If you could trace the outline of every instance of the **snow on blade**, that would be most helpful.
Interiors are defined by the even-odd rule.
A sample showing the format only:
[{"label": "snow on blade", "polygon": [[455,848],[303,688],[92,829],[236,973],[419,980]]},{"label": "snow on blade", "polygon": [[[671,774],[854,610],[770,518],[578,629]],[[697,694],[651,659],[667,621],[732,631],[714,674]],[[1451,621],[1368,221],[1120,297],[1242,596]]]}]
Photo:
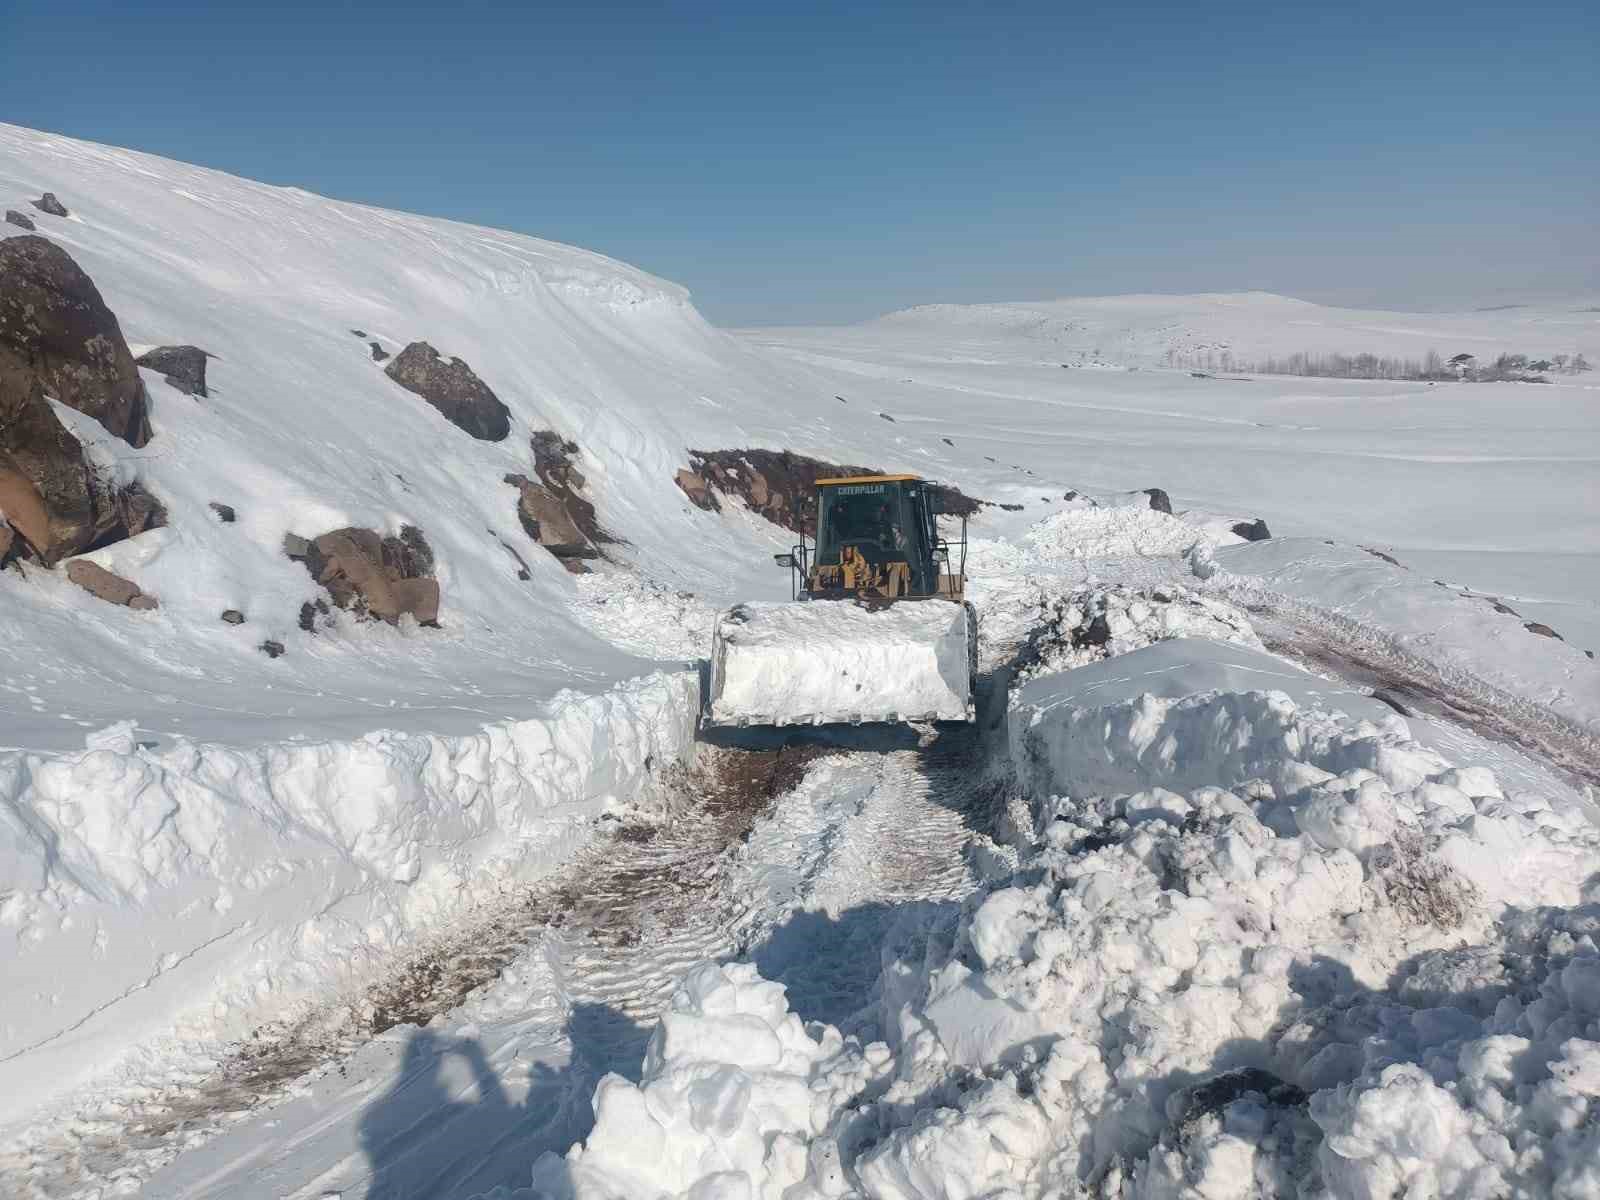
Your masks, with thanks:
[{"label": "snow on blade", "polygon": [[916,720],[970,720],[972,715],[970,618],[964,605],[929,599],[877,609],[846,602],[740,604],[720,617],[714,630],[708,722],[712,724],[775,725]]}]

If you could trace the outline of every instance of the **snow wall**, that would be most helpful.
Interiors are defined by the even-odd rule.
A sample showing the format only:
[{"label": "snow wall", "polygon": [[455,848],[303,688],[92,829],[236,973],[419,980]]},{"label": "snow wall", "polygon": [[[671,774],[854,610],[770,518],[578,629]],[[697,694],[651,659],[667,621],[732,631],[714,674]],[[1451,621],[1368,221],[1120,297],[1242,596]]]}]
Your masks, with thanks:
[{"label": "snow wall", "polygon": [[80,754],[0,754],[0,920],[15,933],[17,952],[7,965],[0,1043],[0,1123],[114,1064],[117,1057],[150,1038],[238,1036],[247,1023],[293,1013],[296,1003],[358,981],[385,953],[415,942],[419,934],[552,868],[592,835],[598,816],[651,803],[662,768],[686,755],[693,743],[699,684],[694,672],[652,674],[592,697],[563,692],[539,718],[495,723],[467,736],[377,732],[353,741],[310,741],[239,748],[182,741],[157,751],[136,744],[131,721],[90,736]]}]

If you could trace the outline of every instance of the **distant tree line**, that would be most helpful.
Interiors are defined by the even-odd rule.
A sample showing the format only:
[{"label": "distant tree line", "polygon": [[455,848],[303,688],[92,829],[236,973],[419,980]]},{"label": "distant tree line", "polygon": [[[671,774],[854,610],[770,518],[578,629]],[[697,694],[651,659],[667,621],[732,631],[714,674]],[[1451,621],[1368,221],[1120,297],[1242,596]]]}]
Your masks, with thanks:
[{"label": "distant tree line", "polygon": [[1558,354],[1543,359],[1515,353],[1503,353],[1491,361],[1479,363],[1475,356],[1464,352],[1446,360],[1436,351],[1430,350],[1422,360],[1365,353],[1352,355],[1301,352],[1256,362],[1235,359],[1230,349],[1182,352],[1173,347],[1166,354],[1167,365],[1198,370],[1348,379],[1432,381],[1509,381],[1544,382],[1546,374],[1574,375],[1593,370],[1583,354]]}]

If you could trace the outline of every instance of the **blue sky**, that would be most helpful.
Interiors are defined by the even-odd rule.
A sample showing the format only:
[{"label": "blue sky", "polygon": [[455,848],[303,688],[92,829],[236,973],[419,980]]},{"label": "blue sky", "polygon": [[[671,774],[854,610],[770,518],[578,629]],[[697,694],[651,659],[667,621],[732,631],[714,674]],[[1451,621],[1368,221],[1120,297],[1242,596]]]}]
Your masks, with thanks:
[{"label": "blue sky", "polygon": [[484,4],[202,4],[0,0],[0,119],[156,153],[337,197],[500,226],[603,251],[685,284],[718,324],[836,323],[915,304],[1126,292],[1267,289],[1335,303],[1449,306],[1600,289],[1600,32],[1591,5],[1578,3],[1114,4]]}]

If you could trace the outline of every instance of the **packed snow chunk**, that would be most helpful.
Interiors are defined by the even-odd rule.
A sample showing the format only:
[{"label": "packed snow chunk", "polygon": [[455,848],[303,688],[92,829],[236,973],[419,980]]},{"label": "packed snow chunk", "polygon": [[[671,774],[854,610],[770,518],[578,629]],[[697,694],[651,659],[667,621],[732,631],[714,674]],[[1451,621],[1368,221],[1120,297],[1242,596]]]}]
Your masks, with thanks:
[{"label": "packed snow chunk", "polygon": [[[1150,787],[1232,786],[1258,776],[1286,784],[1315,782],[1320,775],[1357,766],[1375,770],[1389,745],[1412,747],[1404,722],[1379,702],[1316,677],[1259,650],[1201,639],[1178,638],[1031,682],[1014,694],[1009,720],[1013,753],[1023,786],[1036,794],[1135,791]],[[1364,719],[1366,727],[1357,735],[1331,718],[1328,709]],[[1410,771],[1410,761],[1390,756],[1390,769]]]},{"label": "packed snow chunk", "polygon": [[1083,586],[1063,593],[1042,590],[1038,602],[1038,622],[1031,631],[1029,661],[1016,673],[1015,684],[1118,656],[1160,641],[1185,637],[1214,639],[1258,649],[1262,647],[1244,611],[1229,603],[1176,586],[1140,589]]},{"label": "packed snow chunk", "polygon": [[1129,507],[1105,508],[1068,508],[1034,525],[1025,536],[1026,544],[1045,563],[1144,556],[1182,556],[1197,544],[1215,545],[1219,539],[1208,530],[1195,527],[1172,515],[1147,508]]},{"label": "packed snow chunk", "polygon": [[932,598],[879,608],[843,601],[740,604],[718,618],[713,637],[707,719],[710,724],[776,725],[915,720],[971,720],[973,713],[974,623],[966,606]]},{"label": "packed snow chunk", "polygon": [[534,1167],[533,1192],[557,1200],[612,1200],[616,1197],[694,1196],[778,1200],[813,1172],[813,1158],[825,1165],[826,1156],[807,1149],[841,1098],[830,1095],[825,1076],[840,1058],[858,1073],[866,1061],[829,1026],[814,1026],[815,1037],[787,1006],[782,985],[762,979],[753,965],[704,963],[690,971],[680,983],[649,1044],[638,1086],[611,1074],[601,1081],[594,1098],[595,1126],[587,1141],[562,1158],[547,1153]]}]

